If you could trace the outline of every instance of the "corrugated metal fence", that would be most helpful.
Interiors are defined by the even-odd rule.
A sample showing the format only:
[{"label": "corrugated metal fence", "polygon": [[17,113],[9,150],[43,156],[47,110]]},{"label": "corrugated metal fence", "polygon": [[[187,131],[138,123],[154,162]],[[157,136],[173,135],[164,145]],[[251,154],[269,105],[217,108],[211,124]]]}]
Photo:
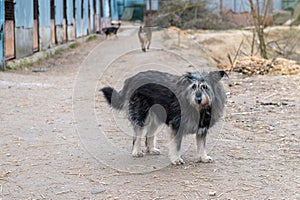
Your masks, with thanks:
[{"label": "corrugated metal fence", "polygon": [[104,4],[109,2],[113,5],[116,5],[116,0],[0,0],[0,69],[5,69],[5,61],[9,59],[20,58],[31,55],[36,51],[45,50],[53,46],[70,41],[74,40],[79,37],[85,36],[94,33],[98,32],[105,26],[104,21],[109,25],[112,16],[117,16],[115,9],[110,7],[112,6],[105,7],[109,14],[110,15],[104,16]]},{"label": "corrugated metal fence", "polygon": [[156,10],[158,6],[158,0],[0,0],[0,69],[5,69],[5,61],[9,59],[20,58],[30,55],[37,51],[41,51],[77,38],[101,31],[102,27],[111,26],[111,20],[119,20],[125,8],[141,4],[141,8]]}]

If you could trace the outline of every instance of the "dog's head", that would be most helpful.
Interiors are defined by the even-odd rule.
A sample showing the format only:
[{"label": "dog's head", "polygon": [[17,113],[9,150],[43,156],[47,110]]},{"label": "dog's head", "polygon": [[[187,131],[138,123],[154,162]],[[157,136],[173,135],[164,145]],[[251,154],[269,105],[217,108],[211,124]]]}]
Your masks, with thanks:
[{"label": "dog's head", "polygon": [[189,72],[181,76],[179,82],[178,81],[179,86],[184,87],[184,94],[188,100],[190,104],[200,110],[201,109],[211,106],[212,103],[215,97],[215,88],[218,84],[222,77],[227,76],[228,76],[225,71],[213,71],[208,73],[206,72]]}]

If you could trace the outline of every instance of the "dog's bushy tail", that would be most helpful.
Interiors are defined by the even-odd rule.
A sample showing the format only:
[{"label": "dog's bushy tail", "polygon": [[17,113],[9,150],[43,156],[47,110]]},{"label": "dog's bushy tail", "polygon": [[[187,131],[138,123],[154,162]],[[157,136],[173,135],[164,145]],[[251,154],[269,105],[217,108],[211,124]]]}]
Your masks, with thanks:
[{"label": "dog's bushy tail", "polygon": [[105,87],[99,90],[102,92],[103,92],[105,98],[110,105],[114,108],[119,110],[123,108],[123,105],[124,103],[120,95],[114,88],[110,87]]}]

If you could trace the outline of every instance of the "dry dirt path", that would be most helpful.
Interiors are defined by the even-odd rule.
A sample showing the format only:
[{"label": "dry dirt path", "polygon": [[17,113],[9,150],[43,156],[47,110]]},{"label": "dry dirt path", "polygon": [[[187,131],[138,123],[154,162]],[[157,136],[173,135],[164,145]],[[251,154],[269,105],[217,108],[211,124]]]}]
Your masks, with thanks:
[{"label": "dry dirt path", "polygon": [[0,72],[0,148],[0,199],[282,199],[300,199],[300,94],[300,76],[261,76],[248,78],[237,74],[230,74],[230,78],[223,81],[228,95],[228,102],[224,118],[211,132],[208,139],[209,154],[216,160],[212,164],[195,163],[195,146],[193,137],[185,137],[183,156],[187,163],[182,166],[170,166],[167,157],[166,127],[161,128],[158,140],[162,155],[133,159],[130,155],[131,143],[130,128],[122,115],[111,111],[97,90],[103,86],[110,85],[120,89],[124,80],[139,71],[154,69],[180,74],[186,71],[208,69],[212,65],[201,48],[187,38],[181,38],[182,47],[176,46],[177,40],[163,31],[154,32],[152,49],[144,54],[140,49],[136,33],[137,27],[125,27],[121,31],[118,39],[111,39],[102,42],[103,38],[87,43],[42,62],[39,66],[48,67],[48,71],[41,73],[32,73],[30,69],[16,72]]}]

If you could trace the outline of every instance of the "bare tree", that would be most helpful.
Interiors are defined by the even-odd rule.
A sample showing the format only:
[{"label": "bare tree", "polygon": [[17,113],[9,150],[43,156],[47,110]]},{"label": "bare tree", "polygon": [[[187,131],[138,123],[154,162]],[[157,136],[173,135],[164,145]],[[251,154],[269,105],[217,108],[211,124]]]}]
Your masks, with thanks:
[{"label": "bare tree", "polygon": [[[263,12],[261,15],[260,8],[260,4],[259,0],[256,0],[256,4],[255,6],[253,0],[249,0],[251,11],[252,16],[254,21],[255,31],[257,35],[259,42],[259,48],[261,57],[267,59],[267,50],[265,41],[264,28],[265,23],[268,9],[269,4],[269,0],[264,0],[264,5]],[[253,40],[255,40],[255,34],[253,37]],[[255,45],[252,45],[252,49],[253,47]]]},{"label": "bare tree", "polygon": [[221,27],[222,20],[220,16],[213,12],[207,5],[209,4],[209,0],[165,0],[163,1],[159,1],[159,6],[158,15],[155,20],[156,25],[165,27],[172,26],[176,26],[182,29],[212,29],[216,28]]}]

